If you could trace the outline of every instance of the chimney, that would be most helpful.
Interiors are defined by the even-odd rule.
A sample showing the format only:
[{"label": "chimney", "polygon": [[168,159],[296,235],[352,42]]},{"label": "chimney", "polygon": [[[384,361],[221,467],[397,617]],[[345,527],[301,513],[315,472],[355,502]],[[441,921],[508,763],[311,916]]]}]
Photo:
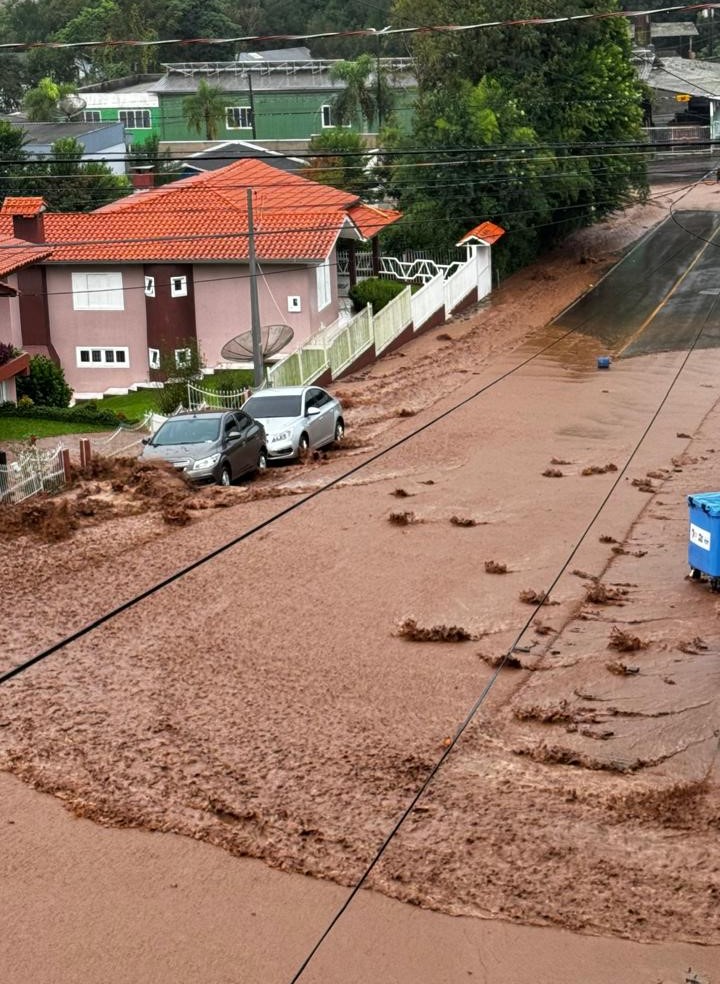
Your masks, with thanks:
[{"label": "chimney", "polygon": [[154,188],[154,179],[153,166],[151,165],[136,169],[130,176],[133,186],[136,191],[145,191]]},{"label": "chimney", "polygon": [[13,237],[35,243],[44,243],[45,239],[43,217],[43,213],[46,207],[44,200],[38,197],[7,197],[0,210],[3,214],[12,216],[13,226]]}]

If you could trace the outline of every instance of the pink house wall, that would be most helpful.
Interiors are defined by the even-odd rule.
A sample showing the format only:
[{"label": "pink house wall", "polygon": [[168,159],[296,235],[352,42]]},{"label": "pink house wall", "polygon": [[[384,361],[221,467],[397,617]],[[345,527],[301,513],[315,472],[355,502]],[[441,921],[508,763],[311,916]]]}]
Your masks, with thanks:
[{"label": "pink house wall", "polygon": [[[101,394],[111,388],[127,388],[130,384],[148,380],[148,355],[146,339],[144,280],[141,266],[119,264],[115,266],[47,266],[47,286],[52,340],[65,372],[66,379],[75,392],[75,396]],[[75,310],[73,306],[72,272],[119,272],[123,275],[124,311]],[[76,346],[93,347],[128,347],[128,366],[77,367]]]},{"label": "pink house wall", "polygon": [[[315,268],[296,265],[263,264],[258,284],[258,294],[261,325],[288,324],[294,331],[294,337],[287,350],[292,350],[312,334],[335,321],[338,316],[338,297],[335,267],[335,254],[333,250],[330,266],[331,302],[319,312],[317,306],[317,284]],[[194,267],[195,306],[198,341],[207,366],[214,366],[221,361],[220,352],[223,345],[233,337],[251,328],[249,277],[248,266],[228,265],[198,265]],[[300,312],[288,312],[288,297],[300,297]]]},{"label": "pink house wall", "polygon": [[[51,336],[69,384],[77,397],[99,395],[112,388],[124,388],[149,380],[146,308],[142,265],[50,265],[46,267]],[[250,298],[248,266],[235,264],[196,264],[193,269],[195,312],[198,342],[207,366],[214,367],[221,361],[220,350],[235,335],[250,329]],[[330,258],[331,302],[318,312],[316,266],[263,264],[258,286],[261,325],[288,324],[296,333],[287,350],[293,350],[310,335],[338,318],[338,295],[334,250]],[[122,272],[124,310],[75,310],[73,305],[72,272]],[[124,366],[79,366],[76,348],[128,347],[128,363]],[[19,338],[18,314],[11,315],[10,299],[0,297],[0,327],[12,323],[15,336]],[[288,311],[288,297],[300,297],[300,312]]]}]

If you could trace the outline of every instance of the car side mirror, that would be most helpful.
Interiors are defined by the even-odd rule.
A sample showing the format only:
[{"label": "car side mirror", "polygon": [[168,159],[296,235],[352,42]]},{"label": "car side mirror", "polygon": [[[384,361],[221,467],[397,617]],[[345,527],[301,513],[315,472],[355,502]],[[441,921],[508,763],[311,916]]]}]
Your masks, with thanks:
[{"label": "car side mirror", "polygon": [[232,440],[240,438],[242,435],[240,431],[233,429],[227,433],[226,438],[228,440]]},{"label": "car side mirror", "polygon": [[147,446],[152,444],[152,438],[145,437],[141,441],[142,444]]},{"label": "car side mirror", "polygon": [[306,412],[307,416],[314,416],[319,414],[320,413],[320,409],[315,406],[311,406],[313,407],[308,408]]}]

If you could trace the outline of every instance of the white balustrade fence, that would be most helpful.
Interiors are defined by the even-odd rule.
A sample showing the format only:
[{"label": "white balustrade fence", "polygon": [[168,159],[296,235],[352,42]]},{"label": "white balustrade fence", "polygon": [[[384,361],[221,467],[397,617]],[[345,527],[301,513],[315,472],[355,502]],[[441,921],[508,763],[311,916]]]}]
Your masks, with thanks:
[{"label": "white balustrade fence", "polygon": [[[308,385],[329,371],[335,380],[373,346],[376,354],[380,354],[411,325],[418,331],[440,312],[444,319],[476,290],[478,298],[484,297],[491,289],[490,251],[488,247],[472,249],[467,260],[443,266],[421,257],[408,262],[385,258],[389,268],[393,263],[401,265],[406,274],[411,268],[417,274],[413,280],[424,280],[424,284],[413,294],[410,285],[374,315],[370,304],[346,324],[341,319],[310,337],[302,346],[269,369],[267,375],[269,386]],[[359,258],[372,262],[369,253],[357,253]],[[418,264],[427,264],[423,273]],[[338,271],[342,272],[341,256]]]}]

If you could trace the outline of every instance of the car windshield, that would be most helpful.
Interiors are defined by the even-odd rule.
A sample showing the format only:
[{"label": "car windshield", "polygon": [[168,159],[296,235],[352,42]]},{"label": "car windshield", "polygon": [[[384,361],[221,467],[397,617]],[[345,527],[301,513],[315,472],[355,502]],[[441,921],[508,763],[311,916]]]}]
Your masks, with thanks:
[{"label": "car windshield", "polygon": [[301,413],[301,397],[292,395],[257,395],[250,398],[243,406],[243,410],[251,416],[255,418],[298,417]]},{"label": "car windshield", "polygon": [[189,418],[170,420],[164,423],[154,436],[152,443],[157,446],[164,446],[182,444],[198,444],[216,441],[219,434],[220,418]]}]

